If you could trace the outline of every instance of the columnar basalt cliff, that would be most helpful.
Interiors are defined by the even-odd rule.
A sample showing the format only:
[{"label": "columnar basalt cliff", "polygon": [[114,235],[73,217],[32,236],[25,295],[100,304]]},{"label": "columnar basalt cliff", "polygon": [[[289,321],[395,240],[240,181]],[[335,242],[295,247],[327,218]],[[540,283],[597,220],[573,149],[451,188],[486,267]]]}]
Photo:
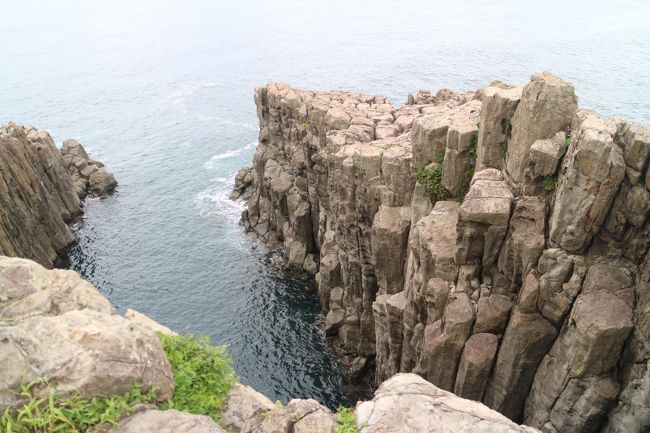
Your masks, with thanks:
[{"label": "columnar basalt cliff", "polygon": [[326,318],[325,329],[345,350],[357,356],[357,366],[375,358],[377,384],[399,372],[415,372],[444,390],[484,403],[511,418],[550,433],[643,432],[650,428],[650,232],[649,127],[579,109],[573,85],[544,72],[520,88],[497,82],[474,93],[420,92],[399,109],[389,105],[386,98],[346,92],[309,92],[274,83],[255,90],[261,138],[251,167],[238,173],[235,194],[249,200],[241,221],[247,230],[284,249],[287,267],[314,273]]},{"label": "columnar basalt cliff", "polygon": [[[186,377],[176,382],[173,368],[156,333],[178,337],[176,333],[138,312],[129,309],[124,317],[117,315],[110,303],[96,288],[73,272],[65,270],[48,270],[30,260],[0,256],[0,366],[0,428],[4,431],[54,431],[40,425],[35,418],[41,418],[43,407],[32,404],[29,409],[22,409],[27,395],[23,387],[27,383],[44,385],[39,381],[47,378],[49,386],[32,387],[29,391],[47,405],[56,405],[60,398],[75,396],[83,400],[100,399],[125,393],[137,384],[145,391],[155,390],[155,398],[147,404],[139,404],[126,411],[124,417],[111,423],[99,416],[85,418],[90,433],[335,433],[340,425],[337,418],[330,410],[312,399],[293,399],[286,406],[278,405],[249,386],[237,384],[225,390],[225,401],[220,410],[219,424],[212,417],[204,415],[205,406],[200,406],[201,415],[183,412],[175,404],[173,409],[165,409],[165,402],[190,380]],[[372,400],[359,403],[356,408],[356,426],[361,433],[449,433],[466,432],[479,433],[534,433],[538,430],[518,425],[481,404],[463,399],[442,390],[412,374],[399,374],[382,384]],[[24,423],[22,427],[7,422],[7,415],[19,412],[35,424]],[[198,369],[193,371],[199,375],[218,367],[211,363],[201,365],[201,359],[187,359]],[[107,407],[109,417],[123,409],[113,400]],[[68,404],[59,410],[63,419],[77,408]],[[64,431],[80,431],[71,426]],[[211,387],[223,387],[218,383],[211,383]],[[346,431],[355,426],[347,424]],[[69,427],[61,422],[58,427]]]},{"label": "columnar basalt cliff", "polygon": [[103,168],[103,164],[90,159],[81,145],[74,140],[67,140],[62,151],[58,150],[49,134],[31,127],[25,127],[12,123],[0,127],[0,254],[30,258],[46,266],[51,266],[60,251],[74,241],[74,237],[68,225],[74,217],[81,213],[81,201],[87,194],[102,195],[113,189],[117,183],[114,177]]}]

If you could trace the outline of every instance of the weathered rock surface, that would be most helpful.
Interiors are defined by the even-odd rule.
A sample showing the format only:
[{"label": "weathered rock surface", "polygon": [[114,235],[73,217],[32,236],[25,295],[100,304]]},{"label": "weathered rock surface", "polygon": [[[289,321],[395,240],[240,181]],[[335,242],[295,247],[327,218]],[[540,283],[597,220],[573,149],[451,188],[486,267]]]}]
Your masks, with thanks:
[{"label": "weathered rock surface", "polygon": [[226,433],[223,429],[216,424],[210,417],[186,413],[171,409],[169,410],[158,410],[152,409],[139,412],[120,421],[118,426],[108,430],[107,433]]},{"label": "weathered rock surface", "polygon": [[[400,372],[416,372],[440,388],[479,400],[518,422],[525,421],[552,433],[639,432],[650,429],[649,389],[648,250],[650,246],[650,128],[615,118],[604,118],[589,110],[579,110],[572,85],[544,72],[520,88],[497,82],[477,92],[419,92],[402,108],[391,107],[385,98],[344,92],[309,92],[274,84],[256,90],[261,139],[250,171],[239,172],[235,195],[250,198],[242,219],[245,228],[284,248],[288,266],[314,272],[325,317],[325,329],[350,355],[375,362],[377,384]],[[422,167],[442,169],[438,179],[415,176]]]},{"label": "weathered rock surface", "polygon": [[25,259],[4,257],[0,256],[0,319],[14,321],[34,316],[56,316],[70,311],[88,309],[107,314],[114,314],[114,310],[107,299],[97,291],[97,289],[74,272],[65,270],[48,270],[33,261]]},{"label": "weathered rock surface", "polygon": [[82,200],[87,194],[96,195],[104,195],[109,193],[117,186],[117,182],[114,176],[106,170],[103,163],[93,160],[78,141],[73,139],[64,140],[61,150],[62,160],[75,185],[76,192]]},{"label": "weathered rock surface", "polygon": [[72,271],[48,270],[29,260],[0,256],[0,363],[3,367],[0,371],[0,411],[20,404],[20,384],[45,378],[49,378],[56,393],[63,395],[78,392],[84,397],[126,393],[136,383],[142,384],[145,391],[156,386],[160,400],[169,398],[173,394],[174,384],[171,369],[160,343],[154,332],[116,314],[108,301],[92,286]]},{"label": "weathered rock surface", "polygon": [[[24,257],[34,260],[45,266],[52,266],[58,252],[74,242],[74,237],[68,225],[73,218],[81,213],[80,191],[74,179],[66,170],[67,164],[48,133],[29,126],[26,127],[13,123],[0,127],[0,255]],[[81,168],[92,179],[91,183],[93,193],[102,194],[109,190],[114,183],[114,178],[102,169],[98,168],[96,173],[87,164]],[[74,149],[87,157],[80,145]],[[93,167],[103,165],[92,160]]]},{"label": "weathered rock surface", "polygon": [[285,406],[276,406],[266,397],[248,386],[236,385],[229,394],[222,417],[222,425],[231,433],[334,433],[337,425],[336,417],[330,410],[313,400],[293,399]]},{"label": "weathered rock surface", "polygon": [[30,258],[50,267],[59,251],[74,241],[73,235],[67,224],[75,216],[81,212],[80,202],[71,179],[62,164],[60,155],[48,133],[31,127],[24,127],[11,123],[0,128],[0,254]]},{"label": "weathered rock surface", "polygon": [[480,403],[462,399],[451,393],[441,390],[414,374],[399,374],[384,382],[376,392],[374,398],[370,401],[358,403],[356,410],[357,424],[361,433],[530,433],[539,432],[532,428],[518,425]]}]

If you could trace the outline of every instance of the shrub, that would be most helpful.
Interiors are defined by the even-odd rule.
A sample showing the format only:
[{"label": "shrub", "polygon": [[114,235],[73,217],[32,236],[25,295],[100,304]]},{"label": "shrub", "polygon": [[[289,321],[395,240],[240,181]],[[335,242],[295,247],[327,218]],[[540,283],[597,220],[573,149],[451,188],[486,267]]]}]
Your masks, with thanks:
[{"label": "shrub", "polygon": [[556,185],[556,178],[554,176],[545,178],[544,179],[542,183],[542,187],[545,191],[549,192],[554,190]]},{"label": "shrub", "polygon": [[196,414],[211,416],[215,421],[219,421],[221,409],[231,388],[236,384],[237,378],[234,372],[231,359],[225,347],[215,347],[211,345],[208,337],[202,336],[172,336],[158,335],[171,365],[175,381],[175,394],[168,402],[161,404],[163,409],[175,409]]},{"label": "shrub", "polygon": [[429,194],[432,201],[444,200],[449,198],[450,194],[444,187],[441,182],[442,178],[442,169],[439,165],[427,168],[430,163],[423,166],[417,171],[416,176],[417,181],[421,184],[425,191]]},{"label": "shrub", "polygon": [[352,408],[339,407],[336,413],[338,424],[336,431],[336,433],[357,433],[356,422],[356,418],[354,412]]},{"label": "shrub", "polygon": [[[40,433],[61,432],[78,433],[85,432],[88,428],[105,423],[116,425],[119,420],[133,413],[133,406],[140,403],[149,403],[155,401],[156,390],[143,394],[141,385],[134,385],[130,391],[120,396],[99,396],[89,400],[85,400],[77,393],[67,397],[61,397],[54,394],[54,387],[45,379],[23,384],[19,395],[24,399],[24,406],[12,413],[8,408],[0,419],[0,433]],[[46,392],[42,392],[44,385]]]}]

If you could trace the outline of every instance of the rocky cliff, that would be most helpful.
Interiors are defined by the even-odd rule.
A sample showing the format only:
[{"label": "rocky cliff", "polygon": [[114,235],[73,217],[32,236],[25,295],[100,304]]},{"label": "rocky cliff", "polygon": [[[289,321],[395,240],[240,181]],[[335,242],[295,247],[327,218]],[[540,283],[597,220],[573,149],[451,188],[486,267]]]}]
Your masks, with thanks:
[{"label": "rocky cliff", "polygon": [[[177,385],[168,359],[156,333],[177,335],[140,313],[129,310],[124,317],[117,315],[107,299],[95,288],[72,271],[46,269],[30,260],[0,256],[0,366],[0,429],[4,432],[53,432],[38,422],[48,405],[55,407],[61,419],[69,419],[69,414],[82,409],[69,405],[57,408],[61,398],[76,396],[78,405],[95,398],[92,408],[101,407],[101,399],[126,393],[137,384],[145,391],[155,390],[155,401],[130,407],[127,416],[109,423],[101,416],[85,416],[84,421],[90,433],[336,433],[341,424],[330,410],[312,399],[293,399],[285,406],[276,404],[250,387],[239,384],[226,391],[227,395],[218,424],[211,417],[184,412],[175,407],[165,409],[165,403],[182,385]],[[363,433],[534,433],[538,431],[518,425],[481,404],[463,399],[441,390],[414,374],[399,374],[383,383],[371,401],[361,402],[356,406],[356,427]],[[199,365],[201,358],[187,359],[197,373],[216,368],[214,364]],[[106,417],[124,410],[114,398],[106,404]],[[21,413],[15,419],[28,418],[34,423],[11,424],[9,414]],[[56,431],[80,431],[72,425],[59,423]],[[24,407],[31,394],[37,398]],[[351,432],[355,427],[353,422],[344,431]],[[25,392],[25,384],[32,384],[30,391]],[[192,381],[187,376],[178,383]],[[50,386],[40,386],[45,378]],[[220,383],[210,383],[214,387],[221,387]]]},{"label": "rocky cliff", "polygon": [[24,127],[13,123],[0,127],[0,254],[31,258],[46,266],[51,266],[58,252],[74,241],[74,236],[67,225],[77,215],[81,214],[81,200],[88,194],[103,195],[113,189],[117,183],[114,177],[104,169],[102,164],[90,159],[81,145],[74,140],[66,141],[63,150],[59,151],[48,133],[31,127]]},{"label": "rocky cliff", "polygon": [[650,127],[580,109],[572,85],[548,73],[541,73],[521,88],[498,82],[475,92],[420,92],[399,109],[389,104],[386,98],[347,92],[311,92],[273,83],[254,91],[261,131],[252,167],[239,171],[233,196],[248,200],[242,224],[270,244],[283,246],[287,267],[314,273],[326,318],[325,330],[362,365],[375,359],[377,384],[399,372],[414,372],[443,389],[488,405],[510,418],[550,433],[641,432],[650,429],[650,269],[648,212],[650,208]]}]

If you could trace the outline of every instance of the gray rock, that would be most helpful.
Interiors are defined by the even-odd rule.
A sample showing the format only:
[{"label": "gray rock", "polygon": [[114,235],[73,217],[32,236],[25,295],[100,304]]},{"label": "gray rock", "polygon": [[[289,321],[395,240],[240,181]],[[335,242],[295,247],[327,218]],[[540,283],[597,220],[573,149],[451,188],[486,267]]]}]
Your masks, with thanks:
[{"label": "gray rock", "polygon": [[237,384],[233,388],[229,394],[224,408],[221,415],[221,424],[231,433],[253,433],[264,420],[268,413],[276,408],[272,401],[249,386]]},{"label": "gray rock", "polygon": [[547,72],[539,74],[534,74],[529,82],[523,89],[521,100],[516,109],[512,118],[512,138],[508,141],[507,160],[507,171],[515,182],[522,182],[524,178],[524,170],[528,164],[530,148],[536,140],[552,138],[558,132],[569,129],[571,120],[577,109],[577,98],[574,93],[574,87],[569,83],[561,80]]},{"label": "gray rock", "polygon": [[108,430],[108,433],[226,433],[210,417],[186,413],[171,409],[165,411],[152,409],[139,412],[120,421],[118,425]]},{"label": "gray rock", "polygon": [[35,316],[13,323],[0,324],[0,363],[9,367],[0,373],[0,410],[17,405],[21,401],[18,393],[21,384],[45,377],[56,378],[55,390],[57,394],[66,395],[79,391],[82,398],[90,398],[99,395],[117,395],[126,393],[136,383],[142,384],[145,392],[155,386],[160,400],[168,399],[173,393],[174,383],[170,365],[156,336],[150,331],[122,317],[85,309],[71,311],[55,316]]},{"label": "gray rock", "polygon": [[413,374],[399,374],[384,382],[375,393],[373,400],[358,404],[355,412],[360,433],[532,433],[538,430],[516,424],[494,411],[479,403],[463,399],[440,389]]}]

